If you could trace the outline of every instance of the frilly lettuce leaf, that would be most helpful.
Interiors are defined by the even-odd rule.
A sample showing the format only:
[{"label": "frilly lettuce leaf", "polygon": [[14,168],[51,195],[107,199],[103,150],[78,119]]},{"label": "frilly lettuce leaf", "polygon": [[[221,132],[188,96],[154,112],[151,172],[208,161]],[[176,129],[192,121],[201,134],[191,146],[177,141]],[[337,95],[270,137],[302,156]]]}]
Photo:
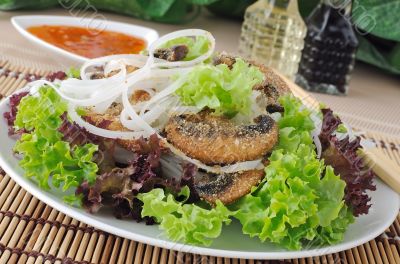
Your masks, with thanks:
[{"label": "frilly lettuce leaf", "polygon": [[68,78],[80,78],[80,69],[75,67],[70,67],[66,73]]},{"label": "frilly lettuce leaf", "polygon": [[43,140],[51,142],[57,142],[59,139],[61,134],[56,129],[61,125],[62,121],[60,117],[66,110],[67,106],[53,89],[47,88],[39,89],[38,95],[32,96],[27,96],[22,99],[18,107],[18,111],[14,125],[16,130],[23,129],[27,131],[34,131],[37,136]]},{"label": "frilly lettuce leaf", "polygon": [[344,234],[350,224],[354,222],[354,217],[352,212],[345,204],[340,211],[338,217],[331,222],[329,226],[319,227],[317,235],[313,241],[313,245],[335,244],[343,240]]},{"label": "frilly lettuce leaf", "polygon": [[240,113],[247,115],[250,113],[252,101],[251,97],[252,93],[252,89],[254,85],[261,82],[264,76],[257,67],[251,66],[241,59],[237,59],[231,70],[226,64],[221,64],[216,66],[210,65],[201,65],[197,66],[187,75],[185,80],[181,87],[175,92],[180,98],[183,104],[196,107],[200,110],[206,108],[215,110],[215,114],[222,114],[230,116]]},{"label": "frilly lettuce leaf", "polygon": [[343,235],[347,227],[353,220],[351,213],[346,206],[343,199],[346,185],[333,171],[332,167],[324,165],[324,161],[317,159],[311,135],[311,131],[314,127],[309,111],[303,107],[300,101],[292,96],[284,96],[280,101],[285,110],[283,117],[279,120],[280,132],[279,143],[269,158],[269,165],[265,168],[266,176],[263,182],[248,195],[239,200],[233,207],[238,212],[233,216],[240,220],[243,227],[243,232],[253,237],[258,237],[263,241],[268,240],[290,249],[301,249],[306,241],[313,245],[330,244],[343,240]]},{"label": "frilly lettuce leaf", "polygon": [[22,99],[30,93],[28,92],[19,92],[21,93],[16,93],[12,95],[9,99],[8,105],[9,107],[9,111],[5,112],[3,116],[7,122],[7,124],[9,127],[9,135],[13,135],[18,133],[18,131],[16,131],[14,127],[16,116],[18,109],[18,107]]},{"label": "frilly lettuce leaf", "polygon": [[335,173],[340,174],[341,178],[346,182],[345,199],[346,204],[351,210],[355,217],[363,214],[367,214],[371,205],[371,198],[367,192],[367,190],[374,190],[377,188],[373,183],[373,178],[376,176],[372,169],[362,162],[358,154],[360,149],[362,149],[360,136],[354,139],[350,139],[348,135],[339,139],[338,135],[341,128],[342,122],[339,117],[335,115],[331,109],[322,109],[323,116],[322,123],[322,128],[319,137],[322,147],[322,156],[325,160],[325,163],[331,165],[334,169]]},{"label": "frilly lettuce leaf", "polygon": [[282,96],[279,100],[280,104],[284,107],[284,112],[281,118],[278,123],[280,128],[285,128],[290,127],[296,129],[296,132],[304,132],[302,131],[311,132],[314,128],[314,124],[311,118],[310,119],[311,111],[306,107],[305,107],[301,101],[293,96]]},{"label": "frilly lettuce leaf", "polygon": [[[143,202],[142,217],[154,217],[159,226],[171,240],[192,244],[195,244],[208,246],[212,243],[212,239],[220,235],[223,225],[232,222],[229,218],[233,213],[229,210],[219,201],[217,201],[215,208],[209,209],[202,208],[193,204],[185,204],[176,200],[172,194],[165,194],[163,189],[158,188],[146,193],[139,193],[137,198]],[[188,187],[184,187],[178,196],[187,199],[190,192]]]},{"label": "frilly lettuce leaf", "polygon": [[14,150],[23,156],[20,162],[20,166],[24,169],[26,177],[31,177],[35,179],[41,188],[48,189],[50,176],[51,176],[51,183],[57,188],[62,187],[62,191],[66,191],[72,187],[76,187],[85,180],[92,182],[95,180],[98,168],[96,163],[92,161],[94,153],[98,150],[98,146],[93,144],[87,144],[80,146],[72,146],[67,142],[63,141],[63,134],[58,131],[63,122],[61,117],[67,108],[66,104],[57,94],[52,88],[42,87],[37,95],[24,97],[19,104],[15,123],[16,129],[24,129],[28,132],[23,134],[16,144]]}]

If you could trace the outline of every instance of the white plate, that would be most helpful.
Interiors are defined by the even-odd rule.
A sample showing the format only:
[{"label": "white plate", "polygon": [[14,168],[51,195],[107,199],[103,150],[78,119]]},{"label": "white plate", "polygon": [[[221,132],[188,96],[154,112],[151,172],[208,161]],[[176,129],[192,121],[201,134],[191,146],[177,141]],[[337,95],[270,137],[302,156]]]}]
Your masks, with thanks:
[{"label": "white plate", "polygon": [[55,46],[33,35],[26,30],[32,26],[49,25],[53,25],[76,26],[101,30],[108,30],[122,33],[143,39],[145,40],[148,46],[158,38],[158,33],[154,29],[136,25],[110,21],[105,19],[84,18],[69,16],[54,16],[33,15],[29,16],[15,16],[11,18],[11,22],[20,34],[32,42],[45,49],[73,60],[74,61],[81,63],[85,62],[88,58],[75,54],[61,48]]},{"label": "white plate", "polygon": [[355,223],[351,225],[345,235],[344,241],[336,245],[319,248],[309,248],[299,251],[289,251],[270,243],[262,243],[257,239],[243,235],[239,223],[234,222],[229,226],[224,228],[221,236],[209,248],[199,247],[172,242],[163,236],[156,225],[150,226],[130,220],[117,220],[110,211],[104,210],[94,215],[89,214],[82,210],[64,204],[56,191],[44,191],[38,188],[35,183],[23,177],[24,172],[20,167],[12,151],[15,141],[8,137],[8,127],[2,114],[8,110],[6,99],[0,105],[0,140],[1,144],[0,159],[0,166],[23,188],[45,203],[69,216],[101,230],[126,238],[160,247],[198,254],[235,258],[264,259],[285,259],[309,257],[333,253],[349,249],[370,241],[385,231],[393,222],[399,211],[399,196],[392,190],[378,179],[375,182],[378,189],[371,194],[373,204],[368,215],[357,218]]}]

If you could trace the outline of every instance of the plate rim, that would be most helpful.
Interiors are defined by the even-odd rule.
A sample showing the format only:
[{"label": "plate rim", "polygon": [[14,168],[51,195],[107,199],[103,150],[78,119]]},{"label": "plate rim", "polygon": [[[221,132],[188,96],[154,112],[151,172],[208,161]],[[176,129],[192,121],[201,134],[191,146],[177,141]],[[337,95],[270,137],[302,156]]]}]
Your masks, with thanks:
[{"label": "plate rim", "polygon": [[[335,253],[353,248],[363,244],[377,237],[385,231],[395,220],[399,212],[398,210],[392,212],[391,216],[384,219],[384,223],[380,228],[368,233],[360,239],[353,241],[342,242],[335,245],[326,246],[319,248],[296,251],[291,250],[278,252],[243,251],[235,250],[217,249],[210,247],[204,247],[198,246],[160,239],[135,233],[130,231],[125,230],[103,222],[97,219],[87,216],[75,208],[64,203],[60,200],[53,199],[42,190],[35,184],[28,179],[16,172],[6,160],[6,155],[0,154],[0,165],[7,174],[20,186],[27,192],[31,194],[39,200],[70,217],[108,233],[149,245],[187,253],[219,257],[239,258],[248,259],[288,259],[314,257]],[[8,103],[10,96],[9,96],[0,101],[0,112],[4,105]],[[400,209],[400,196],[397,195],[396,203],[396,207]],[[381,184],[385,184],[378,178],[375,179]]]}]

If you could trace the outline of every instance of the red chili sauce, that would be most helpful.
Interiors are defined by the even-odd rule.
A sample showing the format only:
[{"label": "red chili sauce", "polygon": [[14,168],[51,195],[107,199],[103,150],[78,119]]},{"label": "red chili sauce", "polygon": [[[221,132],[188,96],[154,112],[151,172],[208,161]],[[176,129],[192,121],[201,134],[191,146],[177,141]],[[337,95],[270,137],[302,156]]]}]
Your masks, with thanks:
[{"label": "red chili sauce", "polygon": [[44,25],[40,26],[34,26],[27,29],[30,33],[47,42],[70,52],[89,58],[93,58],[116,54],[136,54],[143,50],[146,46],[145,40],[139,38],[116,32],[104,30],[101,31],[89,28],[68,26],[53,26]]}]

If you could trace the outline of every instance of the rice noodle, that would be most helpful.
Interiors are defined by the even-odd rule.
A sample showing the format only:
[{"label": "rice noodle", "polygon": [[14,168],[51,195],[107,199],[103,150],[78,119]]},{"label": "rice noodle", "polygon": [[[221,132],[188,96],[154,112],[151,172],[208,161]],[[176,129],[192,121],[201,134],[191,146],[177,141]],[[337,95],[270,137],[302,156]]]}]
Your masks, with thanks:
[{"label": "rice noodle", "polygon": [[320,159],[322,154],[322,144],[319,138],[319,134],[313,134],[312,136],[314,143],[316,147],[317,154],[317,158]]},{"label": "rice noodle", "polygon": [[76,105],[70,104],[69,105],[68,110],[68,114],[72,121],[73,121],[78,125],[84,128],[89,132],[95,135],[97,135],[105,138],[118,139],[124,139],[131,140],[134,138],[139,138],[142,136],[150,136],[142,132],[135,132],[129,131],[131,132],[123,131],[113,131],[101,128],[100,128],[89,123],[81,118],[76,111]]},{"label": "rice noodle", "polygon": [[108,100],[95,105],[94,106],[93,108],[92,108],[94,112],[102,114],[102,113],[106,112],[107,109],[111,106],[113,102],[115,102],[118,96],[115,96],[115,97],[108,99]]},{"label": "rice noodle", "polygon": [[46,85],[52,88],[56,91],[58,90],[54,83],[50,82],[46,80],[36,80],[38,81],[34,81],[28,84],[27,89],[29,90],[30,94],[34,96],[37,94],[38,94],[39,89],[43,86]]},{"label": "rice noodle", "polygon": [[164,100],[155,105],[148,111],[141,116],[141,117],[146,123],[151,124],[157,120],[162,115],[168,113],[168,110],[171,105],[173,102],[173,100],[168,100],[170,98],[165,98],[163,99],[168,99],[166,100]]},{"label": "rice noodle", "polygon": [[342,121],[342,122],[345,127],[347,131],[347,135],[349,136],[349,140],[352,141],[356,139],[356,136],[354,132],[353,131],[353,130],[349,124],[344,121]]},{"label": "rice noodle", "polygon": [[311,132],[314,143],[316,147],[317,157],[320,158],[322,154],[322,146],[319,136],[321,134],[322,128],[322,119],[318,114],[317,112],[313,111],[312,113],[311,111],[310,117],[312,120],[314,124],[315,129]]},{"label": "rice noodle", "polygon": [[370,149],[375,148],[377,147],[376,143],[371,140],[363,138],[361,138],[360,143],[361,146],[366,150]]},{"label": "rice noodle", "polygon": [[159,101],[160,100],[168,96],[176,91],[183,83],[185,79],[185,76],[181,76],[180,78],[164,89],[153,97],[148,101],[146,102],[145,106],[141,109],[140,116],[143,116],[146,110],[149,110],[151,107],[153,105]]},{"label": "rice noodle", "polygon": [[151,134],[155,134],[156,132],[154,128],[153,128],[140,117],[133,108],[128,98],[127,91],[124,91],[122,97],[123,106],[124,106],[123,112],[127,114],[133,120],[130,120],[136,124],[134,125],[136,125],[145,131]]},{"label": "rice noodle", "polygon": [[107,63],[113,60],[119,60],[125,64],[130,65],[141,68],[145,65],[148,57],[146,56],[141,55],[137,54],[123,54],[121,55],[113,55],[92,59],[84,63],[80,70],[81,79],[84,80],[90,80],[90,76],[88,76],[87,72],[91,67],[102,66],[106,63]]},{"label": "rice noodle", "polygon": [[359,136],[363,134],[362,132],[354,132],[352,128],[346,122],[342,121],[342,125],[345,127],[346,131],[346,132],[341,133],[343,132],[334,131],[333,134],[334,135],[340,140],[342,140],[346,138],[347,136],[349,139],[349,141],[353,141],[354,140]]},{"label": "rice noodle", "polygon": [[180,115],[184,113],[196,114],[200,112],[202,110],[194,106],[186,106],[178,105],[180,106],[171,107],[169,111],[169,113],[177,115]]},{"label": "rice noodle", "polygon": [[236,172],[247,171],[257,169],[261,169],[264,167],[261,159],[257,160],[241,162],[232,165],[220,166],[209,166],[196,159],[191,158],[186,155],[180,150],[175,147],[166,140],[167,139],[162,138],[162,143],[170,149],[172,153],[186,161],[191,163],[195,165],[199,168],[211,173],[217,174],[226,173],[232,173]]},{"label": "rice noodle", "polygon": [[278,112],[274,112],[276,113],[271,113],[270,115],[272,119],[276,122],[277,122],[282,118],[282,114]]},{"label": "rice noodle", "polygon": [[139,126],[136,121],[138,119],[132,119],[128,113],[127,112],[125,108],[121,113],[120,116],[120,120],[122,125],[127,128],[134,131],[143,131],[142,127]]},{"label": "rice noodle", "polygon": [[168,153],[161,156],[160,160],[162,168],[162,172],[166,177],[180,179],[179,177],[182,175],[182,166],[177,166],[177,164],[179,164],[181,160],[177,159],[173,154],[168,154]]}]

